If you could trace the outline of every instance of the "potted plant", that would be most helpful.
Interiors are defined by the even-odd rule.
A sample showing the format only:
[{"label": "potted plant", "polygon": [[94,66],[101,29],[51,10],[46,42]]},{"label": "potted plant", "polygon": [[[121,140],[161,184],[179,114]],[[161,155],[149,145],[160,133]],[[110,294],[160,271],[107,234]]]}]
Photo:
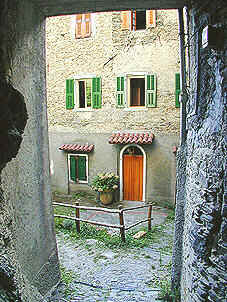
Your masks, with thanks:
[{"label": "potted plant", "polygon": [[92,181],[91,186],[92,190],[96,191],[100,193],[100,201],[104,204],[108,204],[112,203],[113,199],[113,192],[114,192],[118,189],[119,185],[119,176],[115,174],[112,172],[104,172],[106,173],[101,173],[94,177]]}]

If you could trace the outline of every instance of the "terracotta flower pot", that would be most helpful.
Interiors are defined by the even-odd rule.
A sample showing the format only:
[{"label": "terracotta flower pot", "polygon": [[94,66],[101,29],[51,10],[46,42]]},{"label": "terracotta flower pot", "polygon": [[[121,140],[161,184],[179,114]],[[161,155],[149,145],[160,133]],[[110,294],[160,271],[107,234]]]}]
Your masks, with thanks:
[{"label": "terracotta flower pot", "polygon": [[107,204],[111,204],[113,202],[113,198],[114,192],[100,192],[100,199],[101,203],[107,205]]}]

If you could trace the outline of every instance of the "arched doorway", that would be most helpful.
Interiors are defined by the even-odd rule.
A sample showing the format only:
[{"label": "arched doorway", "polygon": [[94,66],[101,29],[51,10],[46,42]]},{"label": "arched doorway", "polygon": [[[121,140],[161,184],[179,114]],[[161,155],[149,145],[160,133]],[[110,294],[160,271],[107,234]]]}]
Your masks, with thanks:
[{"label": "arched doorway", "polygon": [[141,201],[145,201],[145,184],[146,176],[145,178],[146,172],[146,155],[142,147],[137,145],[129,145],[124,147],[121,151],[120,158],[120,175],[121,179],[120,186],[120,199],[123,200]]}]

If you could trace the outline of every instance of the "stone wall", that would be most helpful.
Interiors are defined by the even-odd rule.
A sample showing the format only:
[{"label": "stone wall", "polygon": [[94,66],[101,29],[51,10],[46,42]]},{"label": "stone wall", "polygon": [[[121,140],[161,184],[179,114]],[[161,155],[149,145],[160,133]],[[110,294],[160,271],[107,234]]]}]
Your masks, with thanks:
[{"label": "stone wall", "polygon": [[[219,302],[226,301],[226,226],[226,139],[226,103],[227,71],[226,66],[227,24],[221,12],[224,8],[224,2],[220,1],[218,8],[211,5],[205,8],[200,2],[196,8],[190,10],[190,74],[189,101],[187,105],[187,144],[181,148],[178,159],[183,159],[185,170],[182,170],[182,165],[178,165],[177,219],[176,224],[174,269],[176,269],[173,279],[176,283],[181,279],[181,291],[182,301],[193,302]],[[202,30],[210,22],[225,31],[225,50],[203,49],[201,45]],[[176,270],[182,265],[181,278],[179,278],[180,272]],[[182,199],[184,199],[184,210],[182,213]],[[182,256],[178,253],[182,245]],[[180,240],[183,228],[183,240]],[[184,189],[180,188],[183,184]]]},{"label": "stone wall", "polygon": [[[76,133],[109,133],[113,131],[120,131],[129,129],[138,130],[150,130],[156,134],[179,134],[179,108],[175,108],[175,73],[179,72],[178,33],[177,17],[176,10],[166,11],[157,11],[157,27],[139,31],[121,30],[120,12],[96,13],[93,17],[95,28],[91,38],[75,39],[72,32],[72,16],[61,16],[47,19],[47,32],[46,36],[47,42],[47,80],[48,114],[49,126],[52,131],[56,125],[76,129]],[[157,108],[134,109],[130,108],[116,108],[116,77],[127,72],[157,73]],[[102,108],[97,110],[66,110],[65,105],[65,79],[86,74],[93,74],[102,77]]]},{"label": "stone wall", "polygon": [[1,104],[0,121],[1,125],[0,138],[0,168],[1,172],[0,205],[0,296],[11,301],[43,301],[45,295],[58,283],[60,278],[52,211],[49,175],[49,163],[47,126],[45,98],[45,63],[43,55],[44,43],[44,18],[37,13],[32,4],[25,1],[2,1],[0,9],[1,38],[0,45],[0,81],[1,85],[0,100]]}]

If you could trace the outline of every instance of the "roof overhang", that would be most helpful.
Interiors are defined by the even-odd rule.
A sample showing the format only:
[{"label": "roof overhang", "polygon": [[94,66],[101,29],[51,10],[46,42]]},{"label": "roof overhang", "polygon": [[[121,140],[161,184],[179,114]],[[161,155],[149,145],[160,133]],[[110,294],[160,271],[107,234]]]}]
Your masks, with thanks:
[{"label": "roof overhang", "polygon": [[92,145],[87,144],[83,145],[79,144],[64,144],[60,146],[59,149],[60,150],[68,152],[84,152],[88,153],[92,151],[93,151],[94,147],[94,145],[90,144]]},{"label": "roof overhang", "polygon": [[123,133],[117,132],[119,133],[114,133],[110,136],[109,141],[110,144],[137,144],[139,145],[152,144],[152,143],[154,139],[154,134],[150,132],[140,133]]}]

